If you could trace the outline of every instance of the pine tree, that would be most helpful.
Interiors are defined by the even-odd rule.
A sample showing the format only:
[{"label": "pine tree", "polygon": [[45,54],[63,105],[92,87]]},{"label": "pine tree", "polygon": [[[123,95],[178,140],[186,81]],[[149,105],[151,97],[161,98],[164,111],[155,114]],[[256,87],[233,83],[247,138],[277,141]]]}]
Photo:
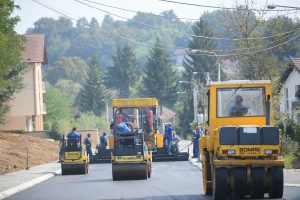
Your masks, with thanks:
[{"label": "pine tree", "polygon": [[167,105],[172,108],[176,100],[177,94],[177,86],[176,82],[178,78],[177,72],[171,64],[170,57],[168,53],[161,48],[159,40],[157,39],[155,46],[150,52],[147,59],[146,65],[144,68],[144,74],[143,85],[144,87],[141,92],[143,96],[150,97],[155,97],[159,99],[160,106]]},{"label": "pine tree", "polygon": [[126,98],[131,97],[130,88],[133,87],[140,73],[138,67],[137,60],[132,48],[126,44],[122,49],[120,48],[117,49],[116,55],[113,56],[113,65],[112,67],[108,67],[105,79],[106,80],[106,84],[107,86],[118,90],[119,94],[119,97],[124,98]]},{"label": "pine tree", "polygon": [[13,97],[14,93],[22,88],[22,75],[25,69],[25,65],[21,64],[21,53],[23,50],[23,37],[17,34],[14,30],[14,28],[18,22],[19,22],[20,18],[16,16],[11,18],[12,13],[16,8],[19,9],[19,7],[14,4],[14,1],[9,0],[5,0],[0,2],[0,28],[1,26],[0,35],[0,124],[5,123],[5,115],[9,109],[6,103],[8,101]]},{"label": "pine tree", "polygon": [[[209,72],[212,79],[216,79],[217,75],[217,61],[216,57],[204,55],[204,53],[197,52],[193,51],[187,51],[188,55],[184,57],[183,65],[185,69],[182,76],[183,80],[188,81],[192,81],[199,85],[205,83],[206,73]],[[192,129],[188,126],[193,120],[193,95],[186,95],[184,105],[191,105],[189,106],[185,106],[183,110],[179,111],[179,127],[181,132],[186,133]],[[216,41],[212,39],[201,38],[197,37],[192,37],[188,42],[188,49],[193,50],[203,50],[214,51],[217,46]],[[209,28],[206,22],[200,19],[199,21],[192,25],[193,34],[197,36],[203,35],[201,36],[213,37],[213,33]],[[184,84],[183,87],[192,94],[192,85],[188,84]],[[198,98],[198,108],[201,108],[201,104],[203,104],[203,98]],[[197,75],[194,75],[193,72],[197,72]]]},{"label": "pine tree", "polygon": [[99,60],[94,56],[93,56],[89,65],[88,76],[88,78],[82,89],[80,90],[79,95],[79,110],[82,112],[92,112],[96,115],[99,116],[104,109],[105,108],[105,104],[104,100],[108,97],[109,93],[104,85],[103,75],[99,64]]}]

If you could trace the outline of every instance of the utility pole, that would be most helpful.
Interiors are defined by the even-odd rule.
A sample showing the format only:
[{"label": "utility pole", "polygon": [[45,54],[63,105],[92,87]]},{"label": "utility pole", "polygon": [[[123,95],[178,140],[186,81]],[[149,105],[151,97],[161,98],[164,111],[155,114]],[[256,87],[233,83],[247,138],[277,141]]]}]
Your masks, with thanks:
[{"label": "utility pole", "polygon": [[218,61],[218,82],[222,81],[221,80],[221,65],[219,61],[219,58]]}]

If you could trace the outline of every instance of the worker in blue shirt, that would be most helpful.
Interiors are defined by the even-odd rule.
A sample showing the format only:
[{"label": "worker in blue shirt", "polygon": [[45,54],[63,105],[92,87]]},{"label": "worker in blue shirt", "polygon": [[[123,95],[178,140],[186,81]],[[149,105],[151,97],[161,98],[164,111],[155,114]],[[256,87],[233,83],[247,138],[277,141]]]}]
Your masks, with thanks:
[{"label": "worker in blue shirt", "polygon": [[126,124],[126,123],[123,122],[123,116],[122,114],[118,114],[116,118],[117,124],[114,126],[116,130],[122,133],[130,133],[131,131],[129,128]]},{"label": "worker in blue shirt", "polygon": [[86,147],[86,150],[87,154],[90,158],[91,159],[93,154],[92,153],[92,145],[91,140],[90,136],[91,138],[91,133],[88,133],[84,140],[84,143]]},{"label": "worker in blue shirt", "polygon": [[164,139],[164,144],[168,143],[167,144],[167,151],[169,155],[171,155],[171,151],[172,139],[172,126],[170,123],[168,126],[167,124],[165,128]]},{"label": "worker in blue shirt", "polygon": [[203,132],[201,126],[199,126],[192,132],[193,136],[193,158],[197,158],[199,155],[199,139],[202,135],[203,137]]},{"label": "worker in blue shirt", "polygon": [[68,139],[79,139],[80,138],[80,134],[77,132],[77,128],[75,126],[72,130],[67,136]]},{"label": "worker in blue shirt", "polygon": [[241,95],[237,95],[235,98],[235,105],[231,106],[229,111],[229,115],[232,116],[236,117],[237,116],[243,116],[247,114],[249,109],[249,107],[244,105],[243,104],[243,99]]},{"label": "worker in blue shirt", "polygon": [[107,140],[106,137],[107,133],[105,132],[104,131],[101,137],[100,135],[100,144],[102,148],[106,148],[107,144]]}]

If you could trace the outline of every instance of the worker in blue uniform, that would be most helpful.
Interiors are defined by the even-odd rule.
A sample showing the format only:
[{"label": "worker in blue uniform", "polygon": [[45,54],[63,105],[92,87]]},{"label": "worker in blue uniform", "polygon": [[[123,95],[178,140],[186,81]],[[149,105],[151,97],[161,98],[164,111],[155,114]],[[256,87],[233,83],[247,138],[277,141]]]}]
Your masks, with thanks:
[{"label": "worker in blue uniform", "polygon": [[92,148],[91,137],[91,133],[88,133],[84,140],[84,143],[86,147],[86,150],[87,154],[90,158],[91,159],[93,155],[92,152]]},{"label": "worker in blue uniform", "polygon": [[169,155],[171,155],[171,151],[172,139],[172,125],[170,124],[168,125],[166,125],[165,130],[163,142],[164,142],[164,146],[167,142],[167,151]]},{"label": "worker in blue uniform", "polygon": [[107,138],[106,137],[107,133],[105,132],[104,131],[101,137],[100,135],[100,144],[101,148],[106,148],[107,144]]}]

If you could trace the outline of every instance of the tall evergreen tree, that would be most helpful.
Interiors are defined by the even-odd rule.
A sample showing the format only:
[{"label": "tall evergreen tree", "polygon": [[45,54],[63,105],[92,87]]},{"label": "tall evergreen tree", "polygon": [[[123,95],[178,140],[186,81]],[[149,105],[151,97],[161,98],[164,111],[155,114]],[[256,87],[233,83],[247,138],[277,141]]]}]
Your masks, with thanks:
[{"label": "tall evergreen tree", "polygon": [[22,73],[25,67],[21,62],[21,55],[23,43],[23,38],[14,31],[14,28],[19,21],[19,17],[13,17],[11,16],[14,10],[19,7],[14,4],[14,1],[10,0],[2,0],[0,3],[0,66],[0,123],[5,123],[5,119],[4,117],[9,108],[8,109],[7,105],[4,103],[11,99],[14,93],[19,90],[22,86],[21,82],[22,78]]},{"label": "tall evergreen tree", "polygon": [[144,68],[144,74],[143,85],[144,87],[141,92],[144,96],[151,97],[155,97],[159,99],[161,105],[167,105],[173,107],[176,100],[177,94],[177,86],[176,82],[178,78],[177,71],[172,67],[170,59],[170,55],[165,51],[161,47],[159,40],[157,39],[155,46],[150,52],[147,59],[146,65]]},{"label": "tall evergreen tree", "polygon": [[[217,67],[216,63],[217,61],[215,57],[211,57],[199,52],[192,51],[188,51],[185,57],[183,62],[184,70],[182,78],[186,81],[192,81],[196,84],[204,84],[205,80],[205,76],[206,72],[209,72],[212,79],[216,79]],[[182,130],[181,131],[186,133],[192,129],[188,126],[193,120],[193,95],[186,95],[184,105],[191,105],[189,106],[184,106],[184,109],[180,111],[179,120],[179,126]],[[191,50],[204,50],[213,51],[217,48],[216,40],[197,37],[192,37],[188,42],[188,48]],[[194,35],[198,36],[202,35],[203,36],[212,37],[213,35],[212,31],[208,27],[207,23],[200,18],[199,21],[192,25],[192,30]],[[185,84],[184,86],[191,94],[193,86],[189,84]],[[204,98],[198,98],[198,108],[201,108],[201,104],[203,104]],[[197,72],[197,75],[196,75],[192,72]]]},{"label": "tall evergreen tree", "polygon": [[82,89],[80,90],[79,95],[79,110],[82,112],[92,112],[96,115],[99,116],[104,109],[105,105],[104,98],[105,100],[108,96],[108,92],[104,85],[103,75],[99,64],[99,60],[94,56],[93,56],[89,65],[88,76],[88,78]]},{"label": "tall evergreen tree", "polygon": [[131,95],[130,88],[133,87],[140,73],[139,70],[136,57],[134,53],[132,48],[126,44],[122,49],[120,48],[117,49],[116,55],[113,56],[113,65],[112,67],[108,67],[105,79],[106,80],[106,84],[107,86],[118,90],[119,94],[119,97],[126,98],[130,97]]}]

